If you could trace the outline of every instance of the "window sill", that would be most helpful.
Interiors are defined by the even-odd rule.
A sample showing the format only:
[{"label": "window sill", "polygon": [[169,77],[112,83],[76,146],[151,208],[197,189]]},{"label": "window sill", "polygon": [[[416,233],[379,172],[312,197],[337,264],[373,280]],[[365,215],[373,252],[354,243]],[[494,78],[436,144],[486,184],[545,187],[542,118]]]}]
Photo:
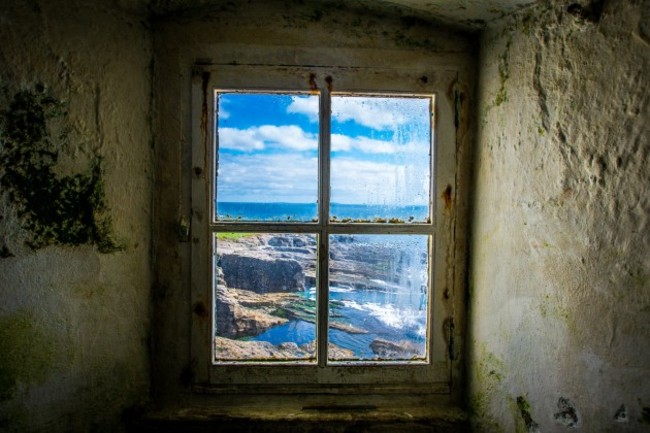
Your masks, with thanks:
[{"label": "window sill", "polygon": [[362,432],[366,431],[379,432],[383,431],[416,433],[421,432],[467,432],[469,427],[466,414],[459,408],[427,398],[401,395],[380,396],[365,395],[347,396],[313,395],[305,396],[269,395],[253,396],[233,396],[195,399],[187,404],[170,406],[150,411],[131,424],[132,431],[145,432],[217,431],[222,432],[270,432],[274,431],[293,432],[340,432],[347,431]]}]

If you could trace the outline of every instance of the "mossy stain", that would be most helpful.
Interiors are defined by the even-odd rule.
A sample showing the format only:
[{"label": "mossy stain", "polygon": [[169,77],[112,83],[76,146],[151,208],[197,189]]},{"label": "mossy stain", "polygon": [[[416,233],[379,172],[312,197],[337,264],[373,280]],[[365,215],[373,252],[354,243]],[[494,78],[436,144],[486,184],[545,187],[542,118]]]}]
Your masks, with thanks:
[{"label": "mossy stain", "polygon": [[[0,161],[3,168],[0,172],[0,185],[7,193],[7,197],[15,206],[23,226],[29,233],[25,243],[34,250],[50,245],[72,245],[93,244],[103,253],[113,252],[124,248],[114,240],[111,219],[106,205],[101,156],[95,155],[86,171],[65,176],[56,175],[56,166],[60,157],[69,147],[66,106],[63,102],[53,97],[42,84],[33,88],[19,91],[10,99],[6,108],[0,109]],[[54,134],[51,123],[64,125],[60,133]]]},{"label": "mossy stain", "polygon": [[500,83],[500,87],[496,95],[494,102],[495,106],[499,106],[509,100],[508,95],[506,87],[506,83],[509,77],[509,53],[510,47],[512,43],[512,36],[511,34],[506,43],[506,49],[504,53],[500,56],[498,68]]},{"label": "mossy stain", "polygon": [[46,380],[49,373],[56,363],[54,362],[55,344],[54,340],[45,335],[42,329],[37,326],[33,315],[25,311],[19,311],[8,316],[0,317],[0,402],[11,399],[21,383],[26,384],[40,383]]}]

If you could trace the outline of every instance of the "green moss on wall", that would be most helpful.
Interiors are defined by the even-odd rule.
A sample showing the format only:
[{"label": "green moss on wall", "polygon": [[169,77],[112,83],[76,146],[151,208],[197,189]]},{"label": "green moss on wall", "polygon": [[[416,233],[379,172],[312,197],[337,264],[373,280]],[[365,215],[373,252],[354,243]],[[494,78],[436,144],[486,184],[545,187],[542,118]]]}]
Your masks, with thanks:
[{"label": "green moss on wall", "polygon": [[506,43],[506,49],[504,53],[500,56],[498,68],[499,75],[500,81],[500,86],[495,98],[494,102],[495,106],[499,106],[508,100],[508,95],[506,87],[506,83],[509,77],[509,55],[510,47],[512,43],[512,35],[511,33]]},{"label": "green moss on wall", "polygon": [[478,431],[493,432],[501,432],[503,429],[492,415],[490,411],[490,400],[496,395],[501,394],[501,383],[504,377],[505,365],[501,359],[487,349],[483,344],[478,352],[477,362],[477,366],[474,371],[475,386],[476,390],[470,399],[468,407],[473,424]]},{"label": "green moss on wall", "polygon": [[50,371],[56,366],[55,341],[47,336],[36,324],[33,315],[26,312],[21,311],[11,315],[0,318],[0,402],[11,399],[20,384],[28,384],[41,383],[47,378]]},{"label": "green moss on wall", "polygon": [[[95,244],[100,252],[108,253],[122,248],[114,239],[105,198],[101,157],[95,155],[86,171],[66,176],[58,176],[55,169],[60,156],[70,148],[68,141],[67,116],[65,104],[53,97],[43,85],[36,85],[33,89],[21,90],[11,97],[7,97],[8,105],[0,110],[0,186],[6,191],[9,201],[14,205],[29,236],[24,242],[34,250],[49,245],[70,245]],[[52,123],[64,125],[58,132],[48,126]],[[7,251],[3,256],[10,256],[11,252]]]}]

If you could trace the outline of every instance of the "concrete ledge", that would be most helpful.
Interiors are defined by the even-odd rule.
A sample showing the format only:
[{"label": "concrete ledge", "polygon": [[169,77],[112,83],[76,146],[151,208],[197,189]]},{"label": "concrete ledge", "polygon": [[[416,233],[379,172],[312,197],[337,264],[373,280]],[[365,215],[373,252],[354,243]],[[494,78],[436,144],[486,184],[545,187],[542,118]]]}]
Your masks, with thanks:
[{"label": "concrete ledge", "polygon": [[275,396],[258,397],[254,399],[238,397],[189,405],[173,406],[152,410],[132,422],[130,431],[137,432],[269,432],[317,432],[321,433],[364,432],[380,433],[397,432],[422,433],[426,432],[449,433],[462,433],[470,431],[466,414],[458,407],[439,405],[420,405],[408,398],[393,397],[389,401],[363,397],[329,398],[306,396],[279,399]]}]

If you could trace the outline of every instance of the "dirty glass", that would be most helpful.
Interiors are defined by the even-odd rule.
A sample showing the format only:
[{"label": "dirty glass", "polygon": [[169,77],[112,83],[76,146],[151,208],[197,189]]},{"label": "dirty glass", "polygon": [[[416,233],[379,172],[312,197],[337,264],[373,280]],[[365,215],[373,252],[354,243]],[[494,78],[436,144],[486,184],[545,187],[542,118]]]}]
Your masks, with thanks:
[{"label": "dirty glass", "polygon": [[427,222],[430,214],[429,209],[431,142],[432,97],[409,97],[333,95],[331,99],[331,196],[330,219],[337,222],[385,222],[392,223]]},{"label": "dirty glass", "polygon": [[319,96],[293,93],[257,93],[215,92],[215,103],[217,108],[216,133],[217,160],[215,221],[268,221],[301,222],[317,220],[319,103]]},{"label": "dirty glass", "polygon": [[312,234],[220,232],[214,235],[215,244],[214,277],[215,297],[214,352],[216,362],[249,361],[289,361],[316,362],[316,297],[315,293],[317,236]]},{"label": "dirty glass", "polygon": [[429,237],[425,235],[362,235],[338,234],[329,236],[330,251],[329,270],[329,321],[328,336],[330,347],[334,346],[337,350],[328,352],[328,359],[335,361],[353,360],[364,361],[421,361],[426,359],[426,343],[428,288],[428,247]]}]

